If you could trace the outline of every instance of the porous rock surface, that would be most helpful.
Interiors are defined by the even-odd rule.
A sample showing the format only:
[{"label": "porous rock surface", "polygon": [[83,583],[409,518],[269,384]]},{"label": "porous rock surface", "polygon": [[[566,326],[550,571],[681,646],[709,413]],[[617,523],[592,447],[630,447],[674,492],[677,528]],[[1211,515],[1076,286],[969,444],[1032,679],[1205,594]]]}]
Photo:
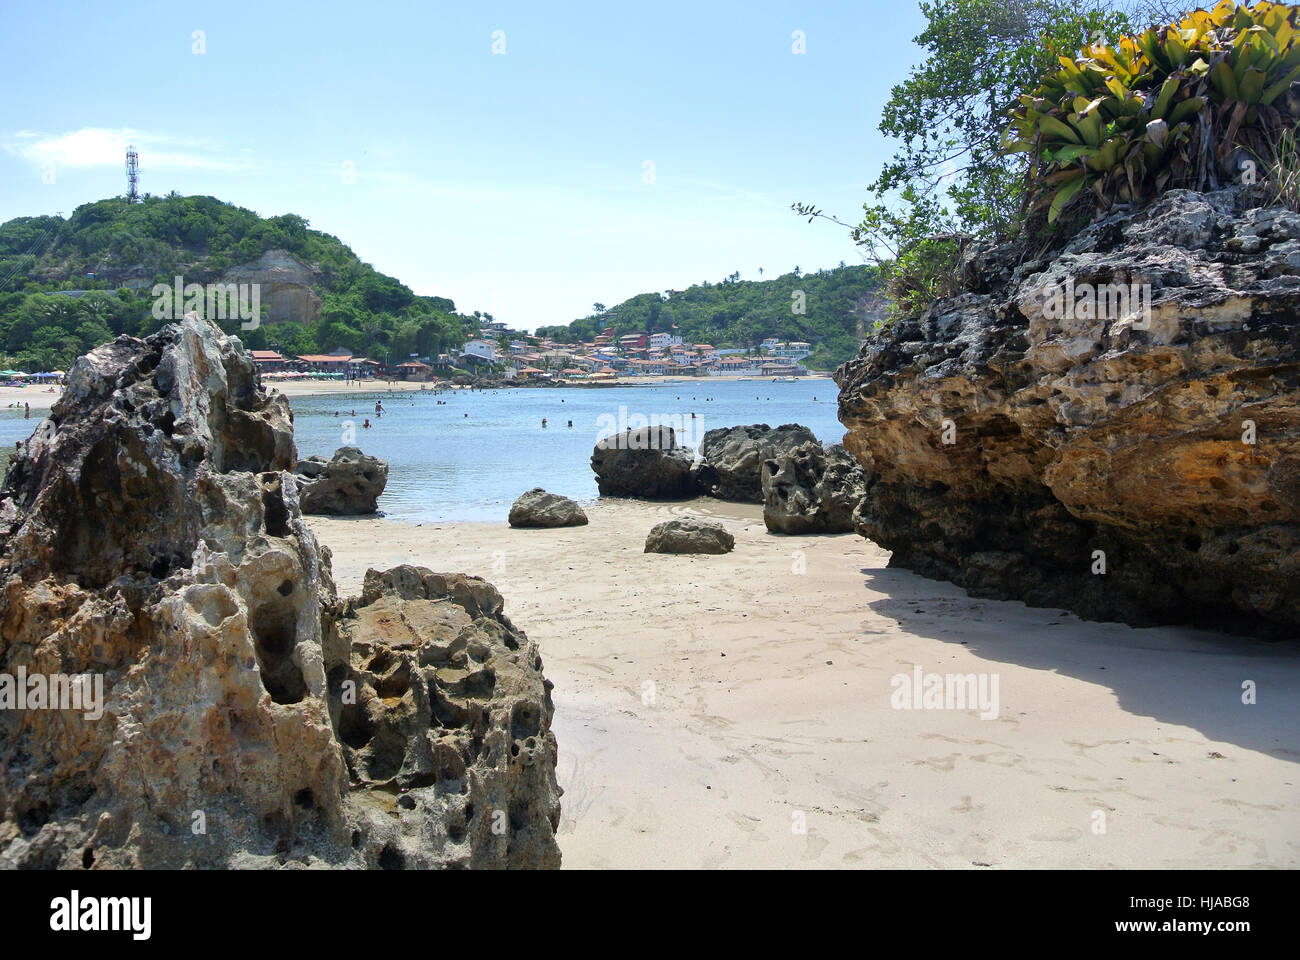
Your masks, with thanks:
[{"label": "porous rock surface", "polygon": [[653,527],[647,537],[644,549],[645,553],[684,554],[698,553],[719,554],[730,552],[734,547],[734,536],[720,524],[692,517],[681,517],[662,522]]},{"label": "porous rock surface", "polygon": [[764,461],[780,456],[805,443],[817,441],[809,428],[796,424],[786,424],[773,428],[764,423],[713,429],[706,433],[700,444],[701,463],[696,466],[694,482],[699,492],[725,500],[756,503],[763,503],[762,473]]},{"label": "porous rock surface", "polygon": [[570,498],[548,492],[539,487],[525,492],[513,503],[508,516],[509,525],[513,527],[532,528],[546,528],[587,525],[588,518],[580,506]]},{"label": "porous rock surface", "polygon": [[816,441],[802,444],[784,454],[764,462],[762,477],[764,501],[764,521],[769,531],[782,534],[841,533],[854,531],[853,513],[866,491],[866,476],[857,460],[841,444],[824,448]]},{"label": "porous rock surface", "polygon": [[359,515],[376,513],[379,499],[386,485],[389,470],[388,463],[382,459],[364,454],[358,447],[345,446],[338,448],[330,459],[314,456],[298,461],[294,469],[300,485],[299,498],[302,512],[306,514],[345,515]]},{"label": "porous rock surface", "polygon": [[679,444],[674,428],[666,425],[655,425],[628,430],[605,438],[596,444],[591,459],[591,466],[596,475],[600,496],[629,497],[651,499],[684,499],[693,495],[692,466],[694,462],[693,452]]},{"label": "porous rock surface", "polygon": [[[869,472],[869,489],[857,512],[858,531],[894,552],[891,563],[958,583],[975,595],[1069,608],[1087,617],[1145,624],[1187,621],[1244,633],[1295,637],[1300,624],[1300,216],[1282,207],[1261,207],[1258,190],[1238,187],[1207,194],[1174,190],[1138,214],[1120,212],[1087,228],[1052,258],[1019,262],[1013,248],[973,247],[964,258],[965,290],[869,340],[857,358],[838,369],[840,418],[849,430],[845,443]],[[1150,317],[1131,309],[1062,309],[1058,292],[1069,283],[1151,285]]]},{"label": "porous rock surface", "polygon": [[421,567],[402,566],[383,572],[368,570],[359,602],[350,603],[338,623],[338,639],[325,647],[331,710],[336,719],[351,780],[363,789],[352,798],[369,815],[373,832],[392,834],[380,855],[403,867],[437,867],[449,862],[470,867],[557,868],[561,862],[555,837],[560,815],[560,793],[555,774],[558,747],[550,726],[554,711],[549,680],[544,680],[539,649],[504,616],[502,596],[484,579],[457,574],[438,574]]},{"label": "porous rock surface", "polygon": [[[376,786],[354,778],[327,676],[327,664],[352,660],[346,643],[378,643],[345,620],[336,597],[328,556],[301,519],[290,414],[285,398],[262,391],[252,362],[238,341],[192,315],[144,340],[123,336],[75,361],[64,394],[9,469],[0,493],[0,674],[102,676],[102,716],[67,710],[0,710],[0,867],[89,868],[537,865],[559,862],[551,831],[553,793],[507,809],[505,843],[470,829],[457,841],[458,822],[448,806],[425,804],[396,818],[375,816]],[[484,766],[486,796],[509,798],[513,789]],[[518,665],[542,684],[539,660]],[[548,716],[538,715],[537,738],[546,744]],[[534,764],[552,764],[553,749],[537,751]],[[452,792],[452,780],[441,780],[435,789]],[[491,717],[501,711],[488,693]]]}]

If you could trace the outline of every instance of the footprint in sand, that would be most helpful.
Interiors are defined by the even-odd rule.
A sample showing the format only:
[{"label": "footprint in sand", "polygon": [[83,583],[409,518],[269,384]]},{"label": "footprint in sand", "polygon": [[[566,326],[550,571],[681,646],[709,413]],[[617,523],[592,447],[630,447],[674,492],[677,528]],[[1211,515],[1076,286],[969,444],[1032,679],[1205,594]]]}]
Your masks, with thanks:
[{"label": "footprint in sand", "polygon": [[828,841],[811,831],[807,835],[804,852],[800,858],[805,861],[817,860],[828,846]]}]

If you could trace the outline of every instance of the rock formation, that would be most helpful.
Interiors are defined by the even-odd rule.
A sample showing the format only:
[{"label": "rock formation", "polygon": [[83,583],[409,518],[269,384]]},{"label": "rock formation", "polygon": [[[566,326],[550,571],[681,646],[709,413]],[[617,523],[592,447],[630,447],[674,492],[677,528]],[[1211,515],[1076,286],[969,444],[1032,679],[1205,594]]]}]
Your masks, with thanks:
[{"label": "rock formation", "polygon": [[387,461],[365,454],[356,447],[345,446],[339,448],[329,460],[316,456],[298,461],[294,469],[300,485],[299,498],[302,512],[306,514],[349,515],[371,514],[377,512],[377,501],[386,486],[388,474]]},{"label": "rock formation", "polygon": [[[399,694],[380,665],[391,625],[356,611],[386,600],[383,577],[360,606],[344,612],[336,599],[328,558],[300,517],[289,407],[283,397],[262,391],[253,364],[239,343],[192,315],[145,340],[122,336],[77,360],[68,374],[66,391],[11,465],[0,493],[0,698],[23,676],[33,693],[58,687],[70,709],[44,709],[31,697],[23,709],[0,709],[0,867],[145,868],[317,865],[356,867],[555,864],[553,749],[537,651],[500,615],[500,597],[484,583],[444,577],[450,602],[427,627],[431,645],[446,641],[445,626],[463,621],[465,656],[502,672],[491,687],[446,643],[446,668],[466,670]],[[361,741],[345,704],[350,678],[380,737],[417,729],[421,696],[465,703],[459,727],[449,713],[427,727],[435,766],[413,744],[392,751],[404,757],[386,785],[361,756],[384,748]],[[484,837],[452,794],[504,804],[505,833]],[[482,744],[465,753],[466,777],[420,784],[421,772],[455,766],[433,735],[458,749],[482,734]],[[505,769],[495,752],[532,737],[534,772]],[[395,570],[391,592],[405,599],[408,576]],[[413,807],[403,807],[401,789],[422,791]],[[535,716],[513,718],[523,702],[539,705]],[[509,743],[496,732],[510,714]]]},{"label": "rock formation", "polygon": [[514,502],[510,510],[508,520],[510,526],[525,528],[546,528],[587,525],[588,521],[586,514],[576,502],[569,498],[549,493],[539,486],[524,493]]},{"label": "rock formation", "polygon": [[785,454],[803,443],[816,442],[816,438],[808,428],[797,424],[787,424],[772,429],[766,423],[709,430],[700,444],[701,463],[696,467],[694,482],[699,492],[725,500],[758,503],[763,503],[762,477],[763,461]]},{"label": "rock formation", "polygon": [[281,249],[267,250],[258,260],[231,268],[220,279],[220,283],[255,283],[260,285],[260,305],[263,311],[262,322],[268,323],[290,321],[305,324],[315,323],[320,320],[322,301],[312,288],[323,281],[319,274],[288,251]]},{"label": "rock formation", "polygon": [[678,443],[675,432],[671,426],[657,425],[630,430],[605,438],[596,444],[591,460],[591,466],[597,477],[598,490],[602,496],[633,497],[652,499],[683,499],[693,495],[691,467],[694,461],[693,453]]},{"label": "rock formation", "polygon": [[559,868],[560,858],[555,836],[561,814],[556,772],[557,746],[550,728],[553,712],[550,681],[543,679],[540,652],[503,614],[503,599],[492,585],[474,576],[436,574],[424,568],[401,566],[385,572],[367,571],[362,597],[339,618],[337,640],[326,644],[325,657],[333,713],[352,782],[361,785],[353,804],[368,817],[371,836],[383,837],[380,866],[435,867],[453,864],[470,867]]},{"label": "rock formation", "polygon": [[734,547],[734,536],[718,523],[691,517],[681,517],[662,522],[653,527],[646,539],[644,553],[688,554],[693,553],[720,554],[730,552]]},{"label": "rock formation", "polygon": [[823,450],[818,442],[803,444],[775,458],[764,461],[762,480],[765,523],[769,531],[786,534],[822,533],[842,533],[854,530],[853,513],[866,491],[866,476],[857,460],[841,445],[833,445]]},{"label": "rock formation", "polygon": [[964,255],[965,291],[880,334],[836,373],[847,445],[870,474],[868,494],[857,511],[859,531],[894,552],[891,562],[962,585],[973,594],[1070,608],[1088,617],[1142,623],[1189,622],[1247,633],[1296,636],[1300,619],[1300,216],[1282,207],[1260,207],[1255,189],[1238,187],[1209,194],[1173,191],[1140,213],[1117,213],[1085,229],[1053,258],[1018,262],[1015,249],[975,246]]}]

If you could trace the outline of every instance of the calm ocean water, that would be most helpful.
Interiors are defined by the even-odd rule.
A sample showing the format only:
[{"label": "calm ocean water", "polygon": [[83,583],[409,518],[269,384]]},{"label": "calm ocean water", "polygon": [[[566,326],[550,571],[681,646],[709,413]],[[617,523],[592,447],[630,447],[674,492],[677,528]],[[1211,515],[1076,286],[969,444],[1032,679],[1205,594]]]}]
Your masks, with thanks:
[{"label": "calm ocean water", "polygon": [[[719,381],[703,379],[656,385],[591,389],[537,388],[476,392],[402,392],[293,398],[298,456],[329,455],[345,441],[346,421],[355,421],[355,446],[390,463],[390,476],[379,506],[387,516],[406,521],[504,521],[513,500],[534,485],[584,502],[599,495],[588,460],[599,436],[636,425],[636,416],[685,427],[687,444],[693,447],[708,429],[751,423],[800,423],[810,428],[822,443],[840,442],[845,432],[836,417],[837,388],[830,379],[777,383],[769,381]],[[0,443],[12,451],[14,442],[29,435],[39,421],[0,408]],[[384,416],[374,416],[375,400],[383,401]],[[373,427],[361,427],[367,417]]]}]

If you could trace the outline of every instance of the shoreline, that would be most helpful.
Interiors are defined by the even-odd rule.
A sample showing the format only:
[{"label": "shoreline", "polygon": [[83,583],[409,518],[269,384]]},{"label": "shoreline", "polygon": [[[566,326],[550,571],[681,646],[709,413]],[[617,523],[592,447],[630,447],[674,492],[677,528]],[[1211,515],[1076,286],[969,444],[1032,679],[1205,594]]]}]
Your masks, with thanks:
[{"label": "shoreline", "polygon": [[[263,386],[270,392],[278,391],[290,399],[301,397],[358,395],[379,393],[436,392],[434,384],[409,381],[374,381],[366,384],[344,383],[337,381],[276,381],[263,378]],[[49,387],[20,387],[0,386],[0,409],[8,408],[11,403],[30,403],[32,411],[48,411],[63,391],[58,385],[52,394]],[[557,388],[605,389],[718,381],[740,381],[745,377],[725,375],[713,377],[687,378],[659,377],[640,377],[635,380],[609,383],[575,383],[550,385]],[[470,388],[447,384],[438,386],[436,390],[450,390],[458,392],[470,392]],[[832,377],[809,375],[798,380],[824,380],[833,383]],[[502,387],[486,389],[543,389],[534,387]],[[749,377],[753,382],[771,382],[761,378]]]},{"label": "shoreline", "polygon": [[[671,503],[599,500],[587,506],[588,527],[516,531],[502,522],[406,522],[370,517],[305,519],[331,553],[340,596],[358,593],[365,570],[407,563],[482,576],[501,590],[507,616],[540,645],[546,676],[553,681],[563,810],[559,839],[566,867],[1222,868],[1300,866],[1300,747],[1293,743],[1294,704],[1300,692],[1300,650],[1176,626],[1145,629],[1088,621],[1055,610],[969,597],[962,589],[887,566],[889,553],[853,534],[785,537],[766,533],[759,506],[700,500]],[[996,675],[1000,680],[998,717],[982,720],[977,709],[894,709],[891,680],[920,666],[927,673]],[[644,534],[656,522],[683,513],[716,519],[736,536],[735,552],[717,557],[643,554]],[[1248,708],[1239,703],[1241,677],[1268,676],[1271,696]]]}]

